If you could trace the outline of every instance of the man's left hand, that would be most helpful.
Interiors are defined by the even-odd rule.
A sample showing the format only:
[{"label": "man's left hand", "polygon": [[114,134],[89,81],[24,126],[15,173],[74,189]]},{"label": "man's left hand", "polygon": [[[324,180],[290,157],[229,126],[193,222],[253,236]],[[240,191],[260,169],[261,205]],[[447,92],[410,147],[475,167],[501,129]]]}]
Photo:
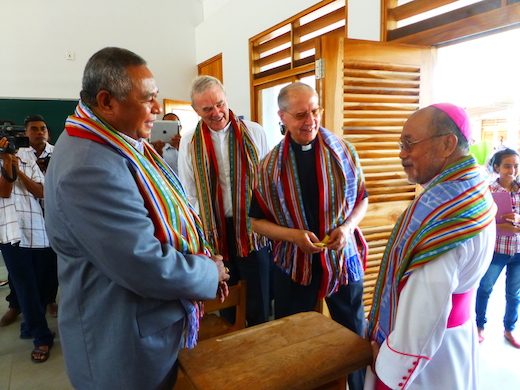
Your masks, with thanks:
[{"label": "man's left hand", "polygon": [[162,157],[163,155],[163,149],[165,145],[165,143],[161,140],[156,140],[158,141],[151,142],[151,144],[154,148],[157,153]]},{"label": "man's left hand", "polygon": [[170,145],[176,149],[178,150],[179,148],[181,138],[182,138],[180,134],[176,134],[175,136],[171,137],[170,141]]}]

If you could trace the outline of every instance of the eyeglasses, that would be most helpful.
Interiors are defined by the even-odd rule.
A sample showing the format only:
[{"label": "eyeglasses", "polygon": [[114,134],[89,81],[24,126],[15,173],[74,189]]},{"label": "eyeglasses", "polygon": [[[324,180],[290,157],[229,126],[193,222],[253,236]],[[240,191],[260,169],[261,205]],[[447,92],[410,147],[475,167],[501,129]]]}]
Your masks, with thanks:
[{"label": "eyeglasses", "polygon": [[431,139],[443,136],[450,134],[451,133],[447,133],[445,134],[441,134],[435,135],[425,139],[417,141],[413,141],[403,140],[397,143],[400,150],[404,150],[408,152],[412,151],[412,146]]},{"label": "eyeglasses", "polygon": [[282,111],[284,111],[291,115],[291,116],[297,120],[302,120],[307,119],[310,114],[313,118],[319,118],[322,114],[324,110],[323,108],[318,108],[313,110],[304,112],[299,112],[295,114],[293,114],[285,110]]}]

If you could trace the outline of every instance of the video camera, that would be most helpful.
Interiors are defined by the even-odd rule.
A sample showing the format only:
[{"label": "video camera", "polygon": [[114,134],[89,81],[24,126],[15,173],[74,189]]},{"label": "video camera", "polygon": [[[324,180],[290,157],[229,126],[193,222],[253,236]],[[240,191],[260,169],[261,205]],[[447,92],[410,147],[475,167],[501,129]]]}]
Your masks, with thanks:
[{"label": "video camera", "polygon": [[29,147],[30,145],[29,138],[24,136],[25,131],[25,127],[23,126],[12,125],[8,123],[4,123],[3,125],[0,125],[0,139],[5,137],[8,142],[8,147],[0,147],[0,154],[7,153],[11,154],[15,154],[18,149],[22,147]]}]

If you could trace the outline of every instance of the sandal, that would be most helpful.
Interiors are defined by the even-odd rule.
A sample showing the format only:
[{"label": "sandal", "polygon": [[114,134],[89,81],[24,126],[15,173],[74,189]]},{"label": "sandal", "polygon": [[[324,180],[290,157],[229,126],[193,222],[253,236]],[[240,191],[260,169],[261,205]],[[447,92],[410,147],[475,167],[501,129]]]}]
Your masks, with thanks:
[{"label": "sandal", "polygon": [[[49,355],[50,350],[50,346],[39,346],[34,349],[31,353],[31,360],[36,363],[42,363],[48,360],[50,353]],[[41,348],[46,348],[47,350],[43,349]]]}]

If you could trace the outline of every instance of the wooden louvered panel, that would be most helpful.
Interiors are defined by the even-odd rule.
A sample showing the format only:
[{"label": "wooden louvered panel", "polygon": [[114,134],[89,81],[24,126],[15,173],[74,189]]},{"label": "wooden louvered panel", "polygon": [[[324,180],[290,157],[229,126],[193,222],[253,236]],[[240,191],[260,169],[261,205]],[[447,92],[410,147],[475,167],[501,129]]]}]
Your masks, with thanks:
[{"label": "wooden louvered panel", "polygon": [[254,66],[258,68],[262,68],[266,66],[283,60],[287,60],[287,62],[290,62],[291,50],[290,48],[286,48],[277,52],[261,58],[255,61],[254,62]]},{"label": "wooden louvered panel", "polygon": [[[381,69],[383,66],[371,66],[370,69],[356,67],[359,64],[348,61],[345,61],[345,65],[344,76],[348,78],[370,79],[383,80],[395,80],[397,76],[400,80],[404,80],[408,79],[410,82],[414,82],[418,81],[417,69],[404,68],[405,70],[397,68],[390,70]],[[377,67],[377,70],[373,69]]]},{"label": "wooden louvered panel", "polygon": [[295,33],[299,38],[304,36],[326,28],[337,23],[345,20],[345,10],[343,6],[318,18],[308,23],[300,25],[300,26],[295,28]]},{"label": "wooden louvered panel", "polygon": [[[402,125],[414,110],[409,110],[409,107],[405,107],[405,105],[401,105],[400,107],[393,108],[389,106],[380,106],[376,107],[360,103],[351,102],[343,104],[344,114],[343,114],[345,125],[347,125],[354,120],[370,120],[377,121],[378,125]],[[386,122],[381,122],[381,118]]]},{"label": "wooden louvered panel", "polygon": [[363,150],[374,150],[375,148],[392,149],[396,149],[398,148],[397,143],[396,141],[382,142],[376,141],[376,140],[372,142],[367,142],[357,143],[356,146],[357,151],[359,152]]},{"label": "wooden louvered panel", "polygon": [[[364,283],[365,287],[364,299],[365,311],[369,310],[381,260],[394,224],[416,195],[416,186],[408,183],[399,156],[400,151],[397,144],[405,122],[414,111],[429,102],[421,102],[425,95],[420,86],[429,78],[434,55],[434,48],[346,39],[336,39],[323,37],[316,58],[325,58],[325,71],[326,79],[320,86],[321,103],[325,109],[324,115],[326,127],[341,135],[353,145],[357,152],[364,175],[369,198],[368,210],[360,225],[369,247],[369,252]],[[327,79],[330,74],[337,76]]]},{"label": "wooden louvered panel", "polygon": [[416,98],[416,101],[408,103],[407,102],[391,103],[371,102],[373,103],[359,102],[344,102],[344,110],[365,110],[361,112],[361,114],[370,115],[380,115],[384,114],[401,116],[405,115],[407,116],[418,108],[418,103]]},{"label": "wooden louvered panel", "polygon": [[[378,123],[377,127],[363,126],[365,127],[348,126],[348,136],[359,135],[385,135],[389,133],[400,134],[402,127],[403,122],[398,121],[395,126],[383,126]],[[345,129],[342,126],[343,133]]]},{"label": "wooden louvered panel", "polygon": [[393,20],[397,21],[412,17],[429,11],[440,7],[457,1],[458,0],[414,0],[400,6],[396,6],[395,8],[389,8],[388,11],[391,16]]},{"label": "wooden louvered panel", "polygon": [[415,88],[403,88],[399,89],[386,87],[388,86],[373,87],[349,85],[345,85],[345,93],[356,94],[377,94],[386,95],[384,97],[404,95],[402,96],[412,95],[418,92]]},{"label": "wooden louvered panel", "polygon": [[255,46],[255,51],[259,53],[264,53],[272,50],[279,47],[290,43],[291,32],[287,30],[287,32],[279,34],[277,37],[275,33],[269,34],[269,37],[275,36],[272,39],[266,40]]},{"label": "wooden louvered panel", "polygon": [[393,132],[401,133],[403,125],[406,119],[402,118],[393,118],[389,115],[385,117],[379,118],[375,115],[365,118],[360,118],[358,114],[357,117],[354,117],[353,113],[348,111],[344,111],[344,123],[343,130],[344,134],[350,127],[371,127],[375,130],[379,130],[384,133],[389,130],[385,130],[391,125]]},{"label": "wooden louvered panel", "polygon": [[[314,54],[316,43],[314,37],[319,36],[336,29],[344,29],[346,17],[345,0],[326,0],[250,39],[250,53],[252,76],[253,80],[282,72],[303,65],[301,61],[314,61]],[[285,67],[279,67],[282,63]]]},{"label": "wooden louvered panel", "polygon": [[387,142],[394,142],[394,146],[397,146],[396,142],[399,141],[399,135],[395,134],[349,134],[349,140],[351,143],[355,142],[359,145],[365,142],[372,142],[376,141]]},{"label": "wooden louvered panel", "polygon": [[362,94],[358,94],[351,92],[344,95],[344,103],[350,102],[365,103],[363,102],[378,103],[392,103],[396,102],[403,103],[417,103],[417,95],[412,95],[408,96],[400,94],[396,95],[384,95],[364,93]]},{"label": "wooden louvered panel", "polygon": [[[420,67],[357,61],[344,61],[343,130],[345,138],[354,145],[358,153],[365,176],[366,187],[369,194],[369,210],[362,224],[362,229],[369,246],[369,254],[364,281],[364,301],[365,313],[369,312],[383,254],[394,223],[404,209],[415,196],[415,185],[409,184],[402,168],[397,144],[405,121],[419,106],[421,76]],[[391,225],[381,226],[387,220]]]},{"label": "wooden louvered panel", "polygon": [[380,226],[362,229],[369,246],[369,253],[367,261],[367,266],[364,281],[364,293],[363,297],[365,312],[367,315],[371,307],[373,291],[378,277],[380,263],[385,250],[387,241],[393,228],[393,225],[387,225],[383,226]]},{"label": "wooden louvered panel", "polygon": [[394,89],[402,89],[411,90],[415,88],[419,85],[419,82],[414,80],[396,79],[381,79],[363,78],[349,77],[345,76],[344,79],[345,84],[349,86],[350,88],[354,87],[375,88],[386,88],[390,92]]}]

